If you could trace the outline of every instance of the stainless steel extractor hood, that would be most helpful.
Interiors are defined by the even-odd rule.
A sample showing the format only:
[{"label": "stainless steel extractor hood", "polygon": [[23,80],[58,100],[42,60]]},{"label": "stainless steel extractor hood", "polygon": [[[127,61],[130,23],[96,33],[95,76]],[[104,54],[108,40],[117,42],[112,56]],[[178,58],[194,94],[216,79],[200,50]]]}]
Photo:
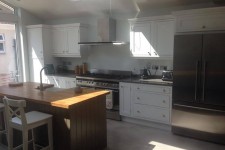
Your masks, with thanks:
[{"label": "stainless steel extractor hood", "polygon": [[102,18],[104,19],[100,19],[99,18],[97,27],[98,33],[98,37],[96,39],[98,40],[91,42],[80,42],[77,44],[82,45],[101,45],[106,44],[121,45],[126,44],[125,42],[121,41],[116,41],[116,21],[114,19],[110,18]]}]

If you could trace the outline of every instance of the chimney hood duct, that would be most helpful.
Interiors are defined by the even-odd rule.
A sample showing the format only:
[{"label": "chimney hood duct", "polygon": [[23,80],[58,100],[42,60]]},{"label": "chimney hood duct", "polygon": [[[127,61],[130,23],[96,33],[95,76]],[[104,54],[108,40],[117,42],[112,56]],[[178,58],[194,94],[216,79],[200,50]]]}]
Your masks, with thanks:
[{"label": "chimney hood duct", "polygon": [[127,43],[121,41],[117,41],[115,40],[116,38],[116,21],[114,19],[110,18],[101,18],[103,19],[99,19],[97,24],[98,36],[96,41],[92,42],[80,42],[77,44],[82,45],[101,45],[105,44],[122,45]]}]

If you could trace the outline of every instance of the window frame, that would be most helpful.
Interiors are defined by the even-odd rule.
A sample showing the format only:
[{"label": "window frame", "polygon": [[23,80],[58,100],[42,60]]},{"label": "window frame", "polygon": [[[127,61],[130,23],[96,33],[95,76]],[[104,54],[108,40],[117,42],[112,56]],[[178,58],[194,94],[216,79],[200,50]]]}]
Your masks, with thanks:
[{"label": "window frame", "polygon": [[3,46],[3,50],[0,49],[0,54],[2,54],[6,53],[5,44],[5,38],[3,33],[0,33],[0,36],[2,36],[2,39],[0,39],[0,44],[1,42]]}]

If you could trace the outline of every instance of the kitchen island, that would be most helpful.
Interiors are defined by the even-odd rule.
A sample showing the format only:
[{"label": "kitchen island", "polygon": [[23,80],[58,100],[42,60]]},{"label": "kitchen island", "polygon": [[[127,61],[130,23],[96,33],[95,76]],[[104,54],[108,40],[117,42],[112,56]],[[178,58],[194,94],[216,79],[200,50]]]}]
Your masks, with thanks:
[{"label": "kitchen island", "polygon": [[[0,92],[1,102],[3,96],[19,100],[22,99],[26,100],[27,104],[26,111],[30,111],[35,110],[54,115],[53,116],[53,134],[54,150],[71,150],[94,149],[103,149],[107,146],[106,125],[106,108],[105,104],[106,96],[109,92],[104,90],[97,90],[85,88],[80,94],[75,93],[73,89],[67,89],[55,91],[48,90],[44,91],[41,91],[35,88],[40,84],[31,82],[27,82],[20,86],[12,87],[6,85],[0,87]],[[46,139],[42,137],[46,137],[44,132],[39,131],[35,133],[42,136],[40,142],[46,143]]]}]

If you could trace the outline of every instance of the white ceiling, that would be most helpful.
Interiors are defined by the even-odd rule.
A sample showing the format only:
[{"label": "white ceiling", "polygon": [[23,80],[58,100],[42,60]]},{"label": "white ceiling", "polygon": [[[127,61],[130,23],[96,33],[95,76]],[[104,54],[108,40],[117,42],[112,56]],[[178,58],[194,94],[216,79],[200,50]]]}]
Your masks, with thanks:
[{"label": "white ceiling", "polygon": [[140,10],[142,13],[149,10],[154,9],[164,9],[173,7],[177,7],[207,3],[212,2],[212,0],[111,0],[111,6],[110,4],[110,0],[5,0],[14,6],[23,8],[28,11],[42,19],[46,20],[51,19],[58,19],[72,17],[82,17],[87,16],[107,14],[111,9],[111,13],[118,13],[125,14],[134,13]]}]

